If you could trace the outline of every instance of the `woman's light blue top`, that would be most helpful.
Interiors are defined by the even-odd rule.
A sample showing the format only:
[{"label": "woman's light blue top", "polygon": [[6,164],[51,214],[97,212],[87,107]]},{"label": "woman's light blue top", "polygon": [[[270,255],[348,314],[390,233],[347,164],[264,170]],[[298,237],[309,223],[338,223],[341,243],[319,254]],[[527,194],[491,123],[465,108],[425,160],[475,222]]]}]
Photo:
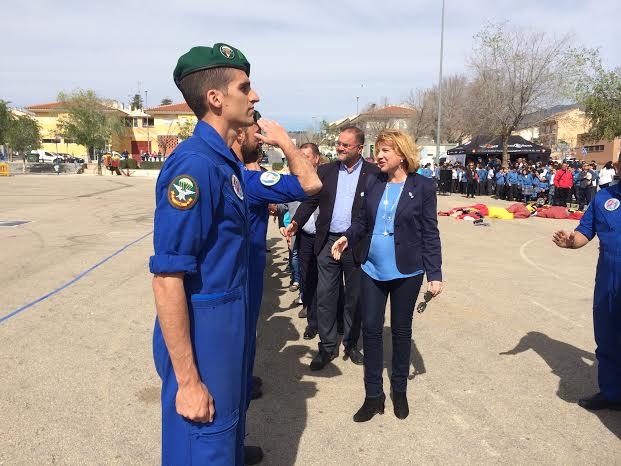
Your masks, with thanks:
[{"label": "woman's light blue top", "polygon": [[397,269],[395,252],[394,235],[394,218],[398,202],[403,189],[404,183],[387,183],[385,192],[380,202],[377,213],[368,256],[366,262],[360,267],[372,278],[379,281],[387,281],[395,279],[411,277],[424,273],[424,270],[419,270],[413,273],[407,274],[403,274]]}]

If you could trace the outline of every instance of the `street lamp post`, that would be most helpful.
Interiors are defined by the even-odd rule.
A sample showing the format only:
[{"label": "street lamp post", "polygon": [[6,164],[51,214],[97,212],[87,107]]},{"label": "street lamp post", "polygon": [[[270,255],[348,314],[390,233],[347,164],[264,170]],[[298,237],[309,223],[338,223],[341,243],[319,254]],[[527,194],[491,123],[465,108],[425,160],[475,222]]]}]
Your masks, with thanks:
[{"label": "street lamp post", "polygon": [[442,81],[443,77],[442,73],[443,69],[443,51],[444,29],[445,0],[443,0],[442,3],[441,26],[441,33],[440,56],[439,74],[438,91],[438,114],[436,136],[436,155],[435,159],[436,167],[439,163],[440,153],[441,129],[441,123],[442,101]]},{"label": "street lamp post", "polygon": [[[150,155],[151,151],[150,136],[149,123],[149,119],[147,116],[146,120],[147,126],[147,137],[148,141],[147,150]],[[145,103],[144,107],[148,109],[148,90],[145,90]],[[143,112],[144,114],[144,110],[143,108]]]},{"label": "street lamp post", "polygon": [[360,114],[359,113],[359,96],[356,96],[356,115]]}]

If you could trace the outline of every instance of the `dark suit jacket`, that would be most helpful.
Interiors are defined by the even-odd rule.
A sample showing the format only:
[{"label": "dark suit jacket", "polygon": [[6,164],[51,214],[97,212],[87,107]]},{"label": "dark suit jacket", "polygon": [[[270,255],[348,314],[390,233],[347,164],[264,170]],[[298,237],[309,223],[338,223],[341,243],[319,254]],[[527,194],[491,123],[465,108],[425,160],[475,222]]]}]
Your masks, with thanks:
[{"label": "dark suit jacket", "polygon": [[476,181],[475,177],[476,173],[476,170],[474,169],[470,169],[468,166],[465,170],[465,176],[466,180],[468,183],[472,183]]},{"label": "dark suit jacket", "polygon": [[[338,177],[341,162],[335,161],[318,167],[318,175],[323,184],[321,191],[316,195],[305,201],[299,206],[292,220],[296,221],[300,230],[317,208],[319,206],[319,214],[316,223],[316,234],[314,248],[315,254],[318,254],[324,246],[328,237],[336,196]],[[352,207],[352,220],[357,217],[365,195],[363,189],[365,185],[367,177],[371,174],[378,174],[379,170],[376,165],[363,160],[360,174]],[[352,248],[354,261],[359,264],[360,248]]]},{"label": "dark suit jacket", "polygon": [[[398,270],[405,275],[421,269],[425,270],[428,281],[442,280],[441,265],[441,245],[437,221],[437,204],[435,183],[430,179],[411,172],[407,177],[395,214],[394,235],[396,263]],[[386,176],[382,174],[375,174],[368,177],[364,199],[359,215],[352,221],[352,225],[345,234],[350,247],[361,247],[362,253],[360,259],[362,264],[367,258],[379,206],[386,187]]]}]

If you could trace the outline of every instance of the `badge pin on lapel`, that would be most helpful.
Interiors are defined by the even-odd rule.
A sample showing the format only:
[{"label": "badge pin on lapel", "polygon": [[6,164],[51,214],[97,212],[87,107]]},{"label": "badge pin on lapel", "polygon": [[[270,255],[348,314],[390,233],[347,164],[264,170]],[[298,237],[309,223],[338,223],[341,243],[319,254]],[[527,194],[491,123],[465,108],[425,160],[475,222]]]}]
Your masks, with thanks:
[{"label": "badge pin on lapel", "polygon": [[364,197],[365,193],[363,192],[361,192],[360,195],[360,197]]},{"label": "badge pin on lapel", "polygon": [[409,197],[411,198],[415,197],[414,196],[412,192],[408,192]]}]

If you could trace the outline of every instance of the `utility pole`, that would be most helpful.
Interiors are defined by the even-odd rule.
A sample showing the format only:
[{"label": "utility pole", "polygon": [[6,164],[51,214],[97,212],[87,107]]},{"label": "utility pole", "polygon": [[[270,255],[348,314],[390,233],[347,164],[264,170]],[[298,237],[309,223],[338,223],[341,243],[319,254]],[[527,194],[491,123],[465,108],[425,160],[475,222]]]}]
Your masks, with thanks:
[{"label": "utility pole", "polygon": [[445,1],[443,0],[442,3],[441,26],[441,33],[440,56],[439,76],[438,89],[438,116],[436,134],[436,153],[435,162],[436,166],[439,165],[440,152],[441,130],[442,97],[443,63],[443,51],[444,29]]},{"label": "utility pole", "polygon": [[360,114],[359,113],[359,96],[356,96],[356,115]]}]

